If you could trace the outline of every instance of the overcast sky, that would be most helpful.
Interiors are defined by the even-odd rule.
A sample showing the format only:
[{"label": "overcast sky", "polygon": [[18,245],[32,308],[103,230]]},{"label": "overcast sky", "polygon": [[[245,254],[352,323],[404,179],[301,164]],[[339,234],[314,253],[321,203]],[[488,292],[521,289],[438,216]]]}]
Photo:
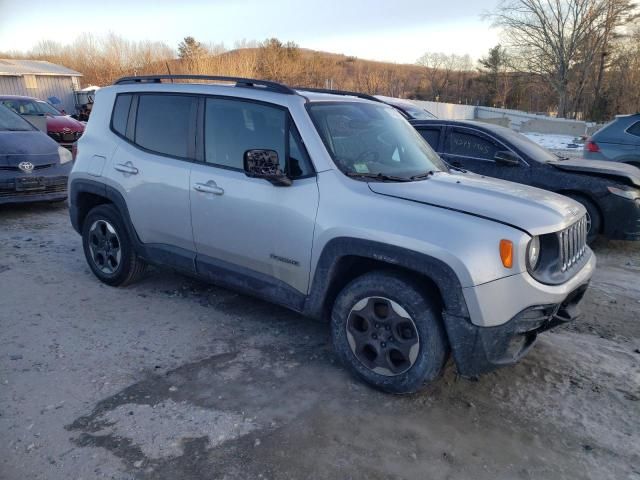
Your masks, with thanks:
[{"label": "overcast sky", "polygon": [[133,40],[162,40],[174,49],[184,36],[190,35],[203,42],[222,42],[230,49],[237,40],[263,40],[269,37],[276,37],[284,41],[291,40],[303,47],[357,56],[363,58],[413,64],[424,51],[464,54],[477,58],[498,42],[498,33],[480,15],[496,6],[498,0],[321,0],[177,0],[91,0],[87,2],[59,2],[52,0],[0,0],[0,51],[29,49],[41,39],[53,39],[63,43],[71,42],[79,33],[89,31],[98,35],[112,32]]}]

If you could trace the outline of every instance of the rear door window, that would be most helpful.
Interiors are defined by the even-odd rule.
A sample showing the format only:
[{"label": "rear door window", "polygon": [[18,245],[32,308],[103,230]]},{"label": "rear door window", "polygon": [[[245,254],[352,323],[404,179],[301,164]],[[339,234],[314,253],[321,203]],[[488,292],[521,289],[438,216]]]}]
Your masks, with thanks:
[{"label": "rear door window", "polygon": [[165,155],[182,158],[193,158],[195,149],[195,122],[197,106],[197,98],[193,96],[166,94],[145,94],[139,96],[136,119],[135,136],[135,143],[145,149]]}]

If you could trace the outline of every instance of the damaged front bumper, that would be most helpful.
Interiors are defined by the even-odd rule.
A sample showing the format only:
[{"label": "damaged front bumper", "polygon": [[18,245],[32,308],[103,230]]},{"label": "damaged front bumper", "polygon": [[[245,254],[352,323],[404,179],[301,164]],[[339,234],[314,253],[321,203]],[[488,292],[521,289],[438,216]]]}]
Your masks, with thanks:
[{"label": "damaged front bumper", "polygon": [[474,377],[503,366],[514,364],[524,356],[535,342],[538,334],[545,331],[574,320],[580,317],[578,306],[588,287],[588,281],[570,293],[562,303],[531,306],[523,310],[506,323],[497,326],[485,327],[475,325],[466,318],[452,316],[445,313],[445,323],[459,374],[466,377]]},{"label": "damaged front bumper", "polygon": [[636,241],[640,240],[640,198],[628,199],[613,195],[609,195],[601,201],[603,210],[603,217],[604,222],[603,233],[607,238],[614,240],[627,240]]}]

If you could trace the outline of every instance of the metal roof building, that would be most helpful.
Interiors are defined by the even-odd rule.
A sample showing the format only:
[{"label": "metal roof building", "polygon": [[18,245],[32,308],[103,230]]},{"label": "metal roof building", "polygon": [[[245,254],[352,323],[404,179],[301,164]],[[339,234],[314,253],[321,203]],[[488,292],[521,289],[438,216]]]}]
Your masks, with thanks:
[{"label": "metal roof building", "polygon": [[79,90],[79,79],[82,74],[68,68],[45,61],[13,59],[0,59],[0,95],[23,95],[37,98],[47,101],[59,109],[63,109],[69,114],[74,113],[75,109],[74,91]]}]

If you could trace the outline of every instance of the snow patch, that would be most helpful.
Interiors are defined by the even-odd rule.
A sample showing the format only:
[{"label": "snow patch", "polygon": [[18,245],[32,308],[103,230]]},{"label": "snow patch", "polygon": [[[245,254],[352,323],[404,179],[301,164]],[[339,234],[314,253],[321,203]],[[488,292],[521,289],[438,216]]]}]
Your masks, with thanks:
[{"label": "snow patch", "polygon": [[570,135],[554,134],[545,134],[532,132],[522,133],[522,134],[543,147],[550,150],[573,150],[582,148],[581,140]]}]

